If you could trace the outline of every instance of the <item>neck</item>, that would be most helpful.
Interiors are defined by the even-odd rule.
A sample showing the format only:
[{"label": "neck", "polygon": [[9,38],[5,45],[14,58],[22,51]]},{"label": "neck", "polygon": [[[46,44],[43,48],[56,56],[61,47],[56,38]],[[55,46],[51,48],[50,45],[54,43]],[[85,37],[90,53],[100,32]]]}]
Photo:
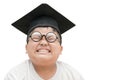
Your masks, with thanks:
[{"label": "neck", "polygon": [[40,66],[36,65],[38,66],[34,65],[34,67],[39,76],[43,78],[44,80],[48,79],[47,80],[54,76],[55,73],[57,68],[55,63],[54,65],[53,63],[53,65],[42,66],[38,65]]}]

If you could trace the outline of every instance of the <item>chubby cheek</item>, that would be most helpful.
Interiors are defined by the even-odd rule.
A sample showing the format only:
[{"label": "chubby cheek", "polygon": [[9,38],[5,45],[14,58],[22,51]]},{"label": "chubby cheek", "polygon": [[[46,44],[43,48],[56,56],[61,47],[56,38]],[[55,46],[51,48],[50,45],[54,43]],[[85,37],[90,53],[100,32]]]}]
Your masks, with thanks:
[{"label": "chubby cheek", "polygon": [[28,55],[32,55],[35,51],[36,45],[34,44],[35,45],[29,44],[26,45],[26,50],[28,54]]},{"label": "chubby cheek", "polygon": [[61,46],[52,46],[51,49],[51,51],[54,55],[59,56],[61,54],[62,48]]}]

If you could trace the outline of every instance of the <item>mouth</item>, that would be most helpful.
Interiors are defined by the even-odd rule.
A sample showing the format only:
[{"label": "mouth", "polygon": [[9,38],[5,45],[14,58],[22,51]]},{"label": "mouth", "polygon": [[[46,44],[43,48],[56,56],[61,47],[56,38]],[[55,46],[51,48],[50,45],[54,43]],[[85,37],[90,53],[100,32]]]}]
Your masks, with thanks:
[{"label": "mouth", "polygon": [[50,54],[51,51],[48,49],[40,49],[36,50],[37,54],[41,55],[45,55]]}]

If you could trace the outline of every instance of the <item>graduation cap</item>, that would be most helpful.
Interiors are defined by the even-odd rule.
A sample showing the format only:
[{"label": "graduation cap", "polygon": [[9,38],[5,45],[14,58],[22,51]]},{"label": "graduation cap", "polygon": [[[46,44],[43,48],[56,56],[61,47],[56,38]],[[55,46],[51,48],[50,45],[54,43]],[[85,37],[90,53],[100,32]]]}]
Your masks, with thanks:
[{"label": "graduation cap", "polygon": [[71,21],[66,18],[61,14],[47,4],[42,4],[40,5],[36,8],[24,16],[15,22],[11,24],[19,30],[26,34],[28,34],[29,31],[34,29],[35,27],[40,26],[44,27],[45,26],[50,26],[54,28],[61,34],[62,34],[73,27],[74,25],[75,27],[75,24],[71,22]]}]

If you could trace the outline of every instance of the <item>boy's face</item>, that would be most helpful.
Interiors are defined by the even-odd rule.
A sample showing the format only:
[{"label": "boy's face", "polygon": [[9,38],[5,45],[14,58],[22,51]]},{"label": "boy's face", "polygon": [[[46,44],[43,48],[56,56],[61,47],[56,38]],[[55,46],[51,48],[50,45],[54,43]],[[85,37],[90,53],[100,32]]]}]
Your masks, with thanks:
[{"label": "boy's face", "polygon": [[[55,39],[57,40],[51,43],[46,40],[45,36],[39,41],[38,42],[34,42],[30,37],[28,43],[26,46],[26,50],[30,59],[31,60],[33,64],[37,65],[41,65],[43,66],[48,65],[55,64],[55,63],[62,51],[62,46],[60,44],[59,39]],[[43,35],[46,35],[47,33],[52,32],[56,34],[58,36],[59,36],[57,32],[56,32],[50,27],[39,27],[35,28],[32,32],[39,32]]]}]

